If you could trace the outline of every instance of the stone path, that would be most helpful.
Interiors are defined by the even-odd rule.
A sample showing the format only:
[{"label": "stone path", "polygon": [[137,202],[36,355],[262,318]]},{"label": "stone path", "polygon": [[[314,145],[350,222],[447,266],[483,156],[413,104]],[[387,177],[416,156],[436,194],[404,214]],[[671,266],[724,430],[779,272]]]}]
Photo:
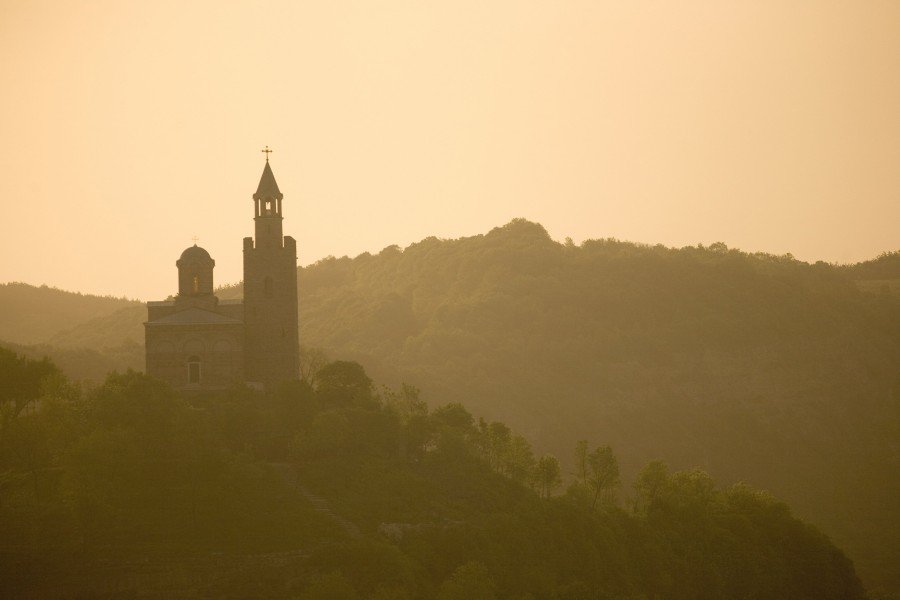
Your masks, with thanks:
[{"label": "stone path", "polygon": [[358,527],[331,509],[326,499],[314,494],[307,488],[301,484],[294,468],[290,463],[269,463],[282,477],[289,486],[297,491],[307,499],[313,506],[315,510],[330,518],[338,524],[345,532],[349,536],[354,539],[360,538],[362,534]]}]

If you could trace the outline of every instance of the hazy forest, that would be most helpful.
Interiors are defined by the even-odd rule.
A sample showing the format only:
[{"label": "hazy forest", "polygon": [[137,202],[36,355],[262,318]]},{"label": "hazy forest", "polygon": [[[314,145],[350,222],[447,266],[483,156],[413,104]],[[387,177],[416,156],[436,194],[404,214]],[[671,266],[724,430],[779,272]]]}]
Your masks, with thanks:
[{"label": "hazy forest", "polygon": [[[53,597],[68,589],[93,598],[151,596],[317,598],[900,598],[900,251],[854,265],[808,264],[787,256],[744,253],[721,244],[677,249],[609,240],[556,243],[539,224],[516,219],[483,235],[453,240],[429,238],[403,249],[391,245],[375,255],[326,259],[298,271],[304,379],[266,395],[241,388],[223,394],[183,398],[143,374],[143,304],[12,283],[0,287],[0,526],[0,581],[17,597]],[[220,298],[241,297],[240,284],[218,289]]]}]

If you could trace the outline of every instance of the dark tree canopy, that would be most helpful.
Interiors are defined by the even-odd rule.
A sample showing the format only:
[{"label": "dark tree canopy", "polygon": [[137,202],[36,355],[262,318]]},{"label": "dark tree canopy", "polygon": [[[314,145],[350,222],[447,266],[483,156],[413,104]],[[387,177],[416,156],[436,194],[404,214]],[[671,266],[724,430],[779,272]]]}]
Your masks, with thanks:
[{"label": "dark tree canopy", "polygon": [[[786,505],[746,485],[721,489],[703,470],[670,471],[662,463],[651,463],[639,476],[633,501],[606,495],[601,507],[590,500],[618,485],[616,458],[610,446],[576,445],[587,465],[581,483],[590,493],[555,494],[561,480],[559,462],[549,454],[536,459],[529,442],[501,421],[476,420],[461,403],[428,410],[414,387],[375,392],[361,364],[344,361],[323,365],[315,390],[304,382],[288,382],[267,394],[240,387],[213,394],[180,397],[163,383],[136,372],[112,373],[101,386],[84,391],[60,381],[51,363],[0,353],[6,380],[36,402],[0,433],[0,592],[9,597],[148,595],[236,598],[631,598],[863,598],[863,590],[850,562],[827,538],[792,516]],[[49,375],[57,378],[55,385],[37,385]]]}]

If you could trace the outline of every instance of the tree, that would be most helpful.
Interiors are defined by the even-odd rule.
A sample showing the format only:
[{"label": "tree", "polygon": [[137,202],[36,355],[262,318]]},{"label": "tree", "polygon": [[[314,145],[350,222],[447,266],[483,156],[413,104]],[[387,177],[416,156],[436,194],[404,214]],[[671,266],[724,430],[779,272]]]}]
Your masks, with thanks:
[{"label": "tree", "polygon": [[544,498],[549,498],[555,490],[562,484],[560,464],[557,458],[550,454],[545,454],[538,460],[536,470],[536,477],[540,495]]},{"label": "tree", "polygon": [[579,440],[576,444],[575,454],[576,462],[576,470],[575,475],[579,482],[586,483],[588,467],[588,463],[587,459],[588,455],[588,444],[587,440]]},{"label": "tree", "polygon": [[333,405],[350,405],[371,406],[374,402],[372,388],[372,381],[359,363],[347,361],[334,361],[324,366],[318,372],[316,390],[325,401]]},{"label": "tree", "polygon": [[6,348],[0,348],[0,435],[19,414],[29,405],[36,401],[41,395],[44,387],[51,378],[61,379],[61,375],[57,367],[46,358],[39,361],[27,359]]},{"label": "tree", "polygon": [[307,382],[310,386],[315,387],[319,373],[328,362],[328,358],[323,349],[310,347],[300,345],[300,367],[301,379]]},{"label": "tree", "polygon": [[474,418],[470,412],[461,404],[457,403],[450,403],[434,410],[431,414],[431,419],[440,427],[454,429],[466,434],[470,433],[474,425]]},{"label": "tree", "polygon": [[483,418],[479,418],[477,444],[482,455],[494,470],[503,473],[505,465],[503,459],[508,452],[512,436],[512,432],[508,426],[501,422],[486,422]]},{"label": "tree", "polygon": [[420,397],[420,389],[403,382],[399,394],[386,386],[383,387],[382,397],[385,407],[399,419],[401,437],[398,441],[398,447],[402,457],[420,458],[433,438],[433,422],[429,419],[427,404]]},{"label": "tree", "polygon": [[533,473],[535,466],[535,462],[533,452],[529,443],[522,435],[514,435],[507,445],[501,457],[502,472],[515,481],[522,483],[526,483]]},{"label": "tree", "polygon": [[619,470],[617,461],[609,446],[598,447],[587,456],[587,461],[589,469],[587,483],[593,493],[592,508],[596,507],[598,500],[610,504],[614,499],[614,492],[619,483]]},{"label": "tree", "polygon": [[399,394],[385,385],[382,390],[383,401],[385,406],[399,417],[402,423],[407,424],[413,418],[427,416],[428,412],[427,405],[420,397],[420,390],[414,386],[410,385],[406,383],[402,383]]},{"label": "tree", "polygon": [[652,509],[659,501],[669,483],[669,477],[667,465],[661,461],[656,460],[649,463],[640,471],[634,484],[634,488],[636,493],[635,504],[635,511],[641,513],[645,513]]}]

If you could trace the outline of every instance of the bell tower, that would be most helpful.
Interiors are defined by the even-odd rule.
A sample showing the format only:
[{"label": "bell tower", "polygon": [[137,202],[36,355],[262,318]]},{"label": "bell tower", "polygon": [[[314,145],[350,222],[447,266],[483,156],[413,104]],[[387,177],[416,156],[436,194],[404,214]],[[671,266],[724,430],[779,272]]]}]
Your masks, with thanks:
[{"label": "bell tower", "polygon": [[296,241],[291,237],[282,235],[282,194],[279,189],[268,159],[269,150],[266,146],[266,161],[256,193],[252,196],[254,204],[255,237],[244,238],[243,252],[244,258],[245,377],[248,382],[259,383],[269,387],[281,381],[299,378],[299,350]]}]

